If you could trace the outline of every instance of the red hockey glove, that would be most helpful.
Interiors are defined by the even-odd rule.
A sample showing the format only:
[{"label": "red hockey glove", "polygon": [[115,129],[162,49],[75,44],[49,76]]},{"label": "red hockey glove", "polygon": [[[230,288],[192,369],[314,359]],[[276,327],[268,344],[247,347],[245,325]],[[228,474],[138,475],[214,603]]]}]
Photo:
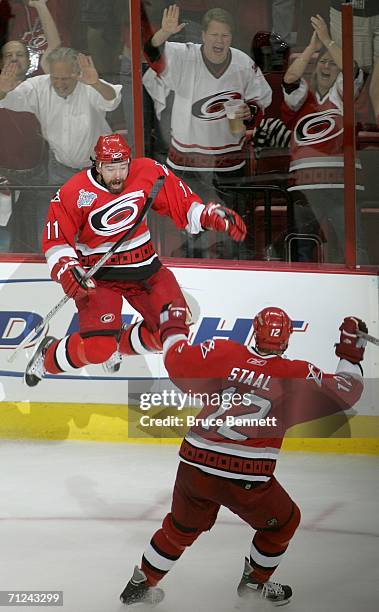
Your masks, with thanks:
[{"label": "red hockey glove", "polygon": [[177,301],[164,305],[160,314],[160,336],[162,344],[168,337],[179,334],[183,334],[188,337],[189,331],[189,327],[190,313],[182,301]]},{"label": "red hockey glove", "polygon": [[357,330],[367,333],[368,331],[367,326],[363,320],[351,316],[345,318],[338,330],[341,331],[339,343],[335,344],[335,352],[338,357],[345,359],[353,363],[357,364],[363,360],[365,348],[367,341],[363,338],[357,335]]},{"label": "red hockey glove", "polygon": [[210,201],[205,207],[200,217],[200,222],[203,229],[212,230],[228,233],[232,239],[239,242],[244,240],[246,236],[246,227],[244,222],[240,216],[232,210]]},{"label": "red hockey glove", "polygon": [[51,278],[61,284],[64,291],[69,297],[75,297],[75,299],[82,299],[87,296],[87,291],[96,287],[95,281],[91,279],[84,281],[83,278],[86,272],[84,270],[80,265],[78,259],[67,257],[61,257],[52,269]]}]

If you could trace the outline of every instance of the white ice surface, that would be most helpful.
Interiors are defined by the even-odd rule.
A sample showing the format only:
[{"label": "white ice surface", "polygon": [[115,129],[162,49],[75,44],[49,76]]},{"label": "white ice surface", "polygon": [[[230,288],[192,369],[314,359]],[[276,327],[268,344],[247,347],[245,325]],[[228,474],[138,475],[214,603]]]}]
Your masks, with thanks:
[{"label": "white ice surface", "polygon": [[[140,606],[126,608],[120,605],[118,598],[149,540],[168,510],[177,463],[175,446],[59,442],[2,442],[0,448],[0,590],[64,590],[64,608],[47,608],[69,612],[120,612],[124,610],[145,610]],[[379,580],[378,457],[283,453],[279,459],[276,476],[302,509],[302,522],[275,577],[293,587],[295,597],[286,610],[296,612],[373,612],[379,609]],[[227,510],[221,512],[213,530],[203,535],[182,557],[161,585],[165,589],[166,599],[155,609],[160,612],[232,612],[237,601],[235,590],[241,575],[244,555],[249,553],[252,530]],[[8,606],[0,609],[18,610],[22,608]],[[251,610],[263,609],[254,605]]]}]

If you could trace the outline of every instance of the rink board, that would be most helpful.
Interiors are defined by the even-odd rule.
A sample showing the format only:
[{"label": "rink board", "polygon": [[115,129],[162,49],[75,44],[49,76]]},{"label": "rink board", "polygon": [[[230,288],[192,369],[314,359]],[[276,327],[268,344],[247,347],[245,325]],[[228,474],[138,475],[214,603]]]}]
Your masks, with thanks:
[{"label": "rink board", "polygon": [[[154,432],[154,439],[148,435],[134,438],[128,430],[128,380],[133,379],[165,379],[167,375],[159,355],[124,360],[119,375],[108,377],[100,366],[92,366],[71,374],[49,377],[32,390],[22,383],[24,367],[33,350],[33,346],[21,352],[12,364],[6,360],[25,336],[62,297],[61,288],[49,279],[47,267],[44,263],[0,262],[0,377],[0,438],[70,439],[112,441],[125,441],[177,443],[179,438],[172,435],[167,440],[164,433]],[[379,337],[378,276],[365,274],[297,272],[269,269],[222,269],[203,266],[199,267],[172,267],[196,318],[190,339],[197,343],[211,337],[229,338],[247,343],[251,337],[252,315],[265,306],[276,305],[286,310],[293,320],[295,329],[287,356],[309,360],[326,371],[334,371],[338,362],[332,346],[338,337],[338,327],[344,316],[354,314],[367,322],[371,334]],[[364,368],[367,385],[360,402],[348,416],[348,431],[344,422],[340,427],[333,425],[333,434],[329,439],[310,437],[306,427],[290,432],[285,442],[285,448],[307,450],[328,450],[340,452],[379,452],[379,403],[377,389],[379,374],[379,347],[367,345]],[[62,337],[76,329],[75,304],[71,301],[51,320],[49,329],[42,333]],[[131,322],[138,319],[138,314],[125,302],[123,313],[124,321]]]}]

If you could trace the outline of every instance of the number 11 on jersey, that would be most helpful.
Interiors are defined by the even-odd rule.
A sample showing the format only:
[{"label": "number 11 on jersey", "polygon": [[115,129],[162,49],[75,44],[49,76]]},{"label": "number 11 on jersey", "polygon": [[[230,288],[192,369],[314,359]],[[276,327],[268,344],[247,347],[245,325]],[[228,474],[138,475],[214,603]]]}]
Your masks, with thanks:
[{"label": "number 11 on jersey", "polygon": [[49,220],[47,223],[47,240],[56,239],[59,237],[59,227],[58,222],[57,220],[52,223]]}]

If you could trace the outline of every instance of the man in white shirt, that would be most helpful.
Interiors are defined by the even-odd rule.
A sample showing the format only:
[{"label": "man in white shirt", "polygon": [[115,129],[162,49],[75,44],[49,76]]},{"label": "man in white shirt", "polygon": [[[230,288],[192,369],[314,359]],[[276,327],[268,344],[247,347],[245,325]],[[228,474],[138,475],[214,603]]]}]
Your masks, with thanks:
[{"label": "man in white shirt", "polygon": [[[253,128],[257,119],[261,120],[264,110],[271,104],[272,92],[260,69],[251,58],[237,48],[232,47],[233,18],[226,10],[215,8],[206,12],[202,20],[202,44],[169,42],[170,37],[182,31],[186,24],[179,22],[179,7],[174,4],[163,10],[161,27],[144,46],[145,54],[152,68],[144,74],[143,84],[153,99],[158,120],[166,104],[166,97],[171,89],[175,93],[171,118],[171,134],[167,163],[173,171],[206,200],[223,200],[230,208],[235,204],[222,187],[222,182],[239,178],[245,173],[246,157],[246,126]],[[238,100],[240,104],[234,115],[241,125],[240,131],[231,131],[224,106],[229,100]],[[193,254],[198,257],[203,255],[198,243]],[[225,250],[222,244],[219,256],[225,256]],[[163,60],[164,68],[159,74]]]},{"label": "man in white shirt", "polygon": [[[40,249],[39,237],[42,233],[44,219],[40,220],[45,215],[44,199],[47,192],[34,189],[28,191],[27,187],[46,183],[45,154],[46,147],[37,118],[30,113],[22,113],[2,108],[0,112],[0,128],[1,140],[8,145],[0,149],[0,175],[11,184],[26,186],[20,191],[0,193],[0,250],[15,252],[33,252]],[[9,36],[1,49],[2,69],[9,64],[16,65],[16,78],[20,83],[33,74],[40,74],[47,72],[46,57],[51,51],[61,45],[61,39],[55,22],[45,0],[29,0],[23,4],[12,2],[9,8],[12,14]],[[22,14],[31,25],[30,17],[34,24],[29,31],[23,31]],[[0,23],[6,16],[1,12],[5,3],[0,1]]]},{"label": "man in white shirt", "polygon": [[145,52],[154,70],[159,59],[163,57],[165,66],[158,79],[151,70],[144,75],[144,85],[153,98],[157,112],[161,111],[165,103],[164,97],[170,89],[175,93],[171,124],[171,141],[166,163],[176,172],[201,175],[215,172],[220,175],[238,173],[245,165],[245,128],[238,132],[231,132],[224,107],[224,102],[237,99],[241,103],[234,117],[253,125],[256,115],[270,105],[272,92],[261,71],[247,55],[238,49],[231,47],[233,22],[230,13],[221,9],[212,9],[205,14],[202,23],[203,44],[167,42],[170,36],[181,31],[186,24],[179,24],[179,6],[173,5],[164,10],[161,27],[145,46]]},{"label": "man in white shirt", "polygon": [[91,165],[90,157],[99,136],[111,133],[111,129],[105,118],[106,113],[117,108],[121,100],[121,85],[112,85],[100,79],[91,58],[69,48],[61,47],[51,52],[47,58],[50,74],[33,77],[20,83],[17,78],[15,65],[6,66],[0,74],[0,108],[6,108],[17,111],[28,111],[34,114],[40,122],[43,135],[50,147],[49,170],[49,184],[55,184],[64,182],[80,169]]}]

